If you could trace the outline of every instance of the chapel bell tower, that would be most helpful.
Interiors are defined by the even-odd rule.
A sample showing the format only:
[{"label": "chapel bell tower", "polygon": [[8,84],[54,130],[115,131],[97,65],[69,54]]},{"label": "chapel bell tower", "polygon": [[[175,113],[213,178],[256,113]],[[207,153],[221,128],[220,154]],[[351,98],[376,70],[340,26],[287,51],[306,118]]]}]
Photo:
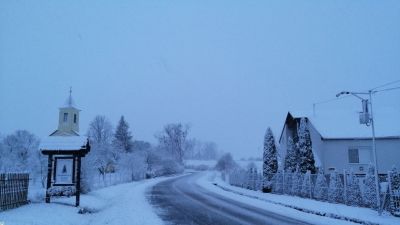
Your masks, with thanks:
[{"label": "chapel bell tower", "polygon": [[60,107],[59,110],[59,118],[58,129],[49,136],[79,136],[79,114],[80,110],[76,108],[75,104],[72,98],[72,88],[70,88],[69,95],[64,105],[65,106]]}]

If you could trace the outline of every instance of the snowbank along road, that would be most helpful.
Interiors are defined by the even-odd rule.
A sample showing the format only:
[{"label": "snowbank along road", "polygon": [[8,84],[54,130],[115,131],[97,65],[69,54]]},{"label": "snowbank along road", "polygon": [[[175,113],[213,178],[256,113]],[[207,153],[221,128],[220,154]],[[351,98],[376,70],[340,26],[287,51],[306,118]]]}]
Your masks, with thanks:
[{"label": "snowbank along road", "polygon": [[204,225],[235,225],[240,224],[244,225],[285,224],[309,224],[305,222],[280,215],[246,204],[234,200],[209,191],[197,185],[195,181],[203,174],[195,173],[184,176],[164,181],[155,185],[148,194],[151,204],[158,208],[157,213],[167,224]]}]

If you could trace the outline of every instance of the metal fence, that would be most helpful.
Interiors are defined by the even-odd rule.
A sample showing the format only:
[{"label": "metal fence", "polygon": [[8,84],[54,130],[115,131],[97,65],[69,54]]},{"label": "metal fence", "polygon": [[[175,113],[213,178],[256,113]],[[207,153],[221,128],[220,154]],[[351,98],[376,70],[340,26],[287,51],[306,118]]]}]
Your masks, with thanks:
[{"label": "metal fence", "polygon": [[[289,195],[329,202],[377,209],[376,202],[375,192],[371,190],[370,186],[375,190],[373,185],[368,185],[368,179],[374,179],[363,175],[355,175],[346,171],[342,173],[333,172],[336,175],[326,174],[315,174],[287,173],[281,172],[274,174],[270,174],[267,182],[263,177],[262,173],[253,168],[248,170],[236,170],[229,173],[229,183],[234,186],[258,191],[266,187],[273,193]],[[400,187],[393,187],[390,172],[389,175],[384,177],[380,177],[381,187],[385,187],[381,191],[381,207],[389,211],[395,215],[400,215]]]},{"label": "metal fence", "polygon": [[6,174],[0,174],[0,211],[15,208],[25,204],[28,202],[28,195],[29,177],[29,173],[8,173]]}]

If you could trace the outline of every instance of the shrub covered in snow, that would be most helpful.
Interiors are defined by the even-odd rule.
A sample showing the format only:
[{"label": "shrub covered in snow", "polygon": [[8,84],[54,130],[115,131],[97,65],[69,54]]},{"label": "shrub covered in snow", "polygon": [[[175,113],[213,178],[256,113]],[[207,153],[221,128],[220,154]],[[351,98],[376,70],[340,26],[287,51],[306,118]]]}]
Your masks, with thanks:
[{"label": "shrub covered in snow", "polygon": [[327,201],[328,199],[328,184],[324,173],[322,168],[319,168],[317,177],[315,182],[314,193],[314,198],[316,198],[318,200]]},{"label": "shrub covered in snow", "polygon": [[311,185],[311,172],[309,171],[307,171],[307,173],[303,175],[303,180],[301,190],[301,196],[304,197],[310,197],[312,183]]},{"label": "shrub covered in snow", "polygon": [[393,165],[391,172],[390,170],[390,175],[391,187],[392,191],[399,190],[400,190],[400,174],[398,172],[396,167],[394,166]]},{"label": "shrub covered in snow", "polygon": [[374,170],[376,169],[371,165],[370,165],[367,172],[366,176],[364,180],[362,194],[363,201],[365,206],[370,207],[376,207],[376,188]]},{"label": "shrub covered in snow", "polygon": [[343,184],[341,179],[337,171],[335,171],[330,174],[330,179],[328,191],[328,200],[331,202],[339,203],[343,203],[343,193],[344,189],[343,188]]},{"label": "shrub covered in snow", "polygon": [[75,186],[54,186],[50,188],[46,191],[51,195],[49,196],[65,196],[69,197],[75,194],[76,190]]},{"label": "shrub covered in snow", "polygon": [[294,195],[299,195],[300,193],[300,189],[301,191],[300,187],[302,183],[302,177],[300,173],[296,172],[297,173],[293,173],[292,176],[292,177],[291,194]]}]

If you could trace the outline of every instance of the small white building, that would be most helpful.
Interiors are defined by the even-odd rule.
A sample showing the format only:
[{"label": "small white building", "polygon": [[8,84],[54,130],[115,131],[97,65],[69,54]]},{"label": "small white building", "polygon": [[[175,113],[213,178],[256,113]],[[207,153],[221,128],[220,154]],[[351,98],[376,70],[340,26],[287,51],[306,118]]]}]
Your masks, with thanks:
[{"label": "small white building", "polygon": [[[368,165],[374,163],[372,148],[372,134],[371,127],[359,124],[357,115],[356,113],[334,112],[327,114],[310,115],[306,113],[296,113],[288,112],[279,140],[279,148],[281,159],[285,158],[287,147],[287,141],[289,137],[293,138],[296,133],[301,118],[305,117],[310,131],[314,156],[317,166],[322,168],[327,172],[334,170],[340,171],[353,169],[354,172],[362,174],[366,172]],[[393,113],[379,115],[378,119],[375,119],[376,135],[376,143],[378,167],[378,172],[384,174],[391,169],[393,165],[400,167],[400,127],[395,122]]]}]

